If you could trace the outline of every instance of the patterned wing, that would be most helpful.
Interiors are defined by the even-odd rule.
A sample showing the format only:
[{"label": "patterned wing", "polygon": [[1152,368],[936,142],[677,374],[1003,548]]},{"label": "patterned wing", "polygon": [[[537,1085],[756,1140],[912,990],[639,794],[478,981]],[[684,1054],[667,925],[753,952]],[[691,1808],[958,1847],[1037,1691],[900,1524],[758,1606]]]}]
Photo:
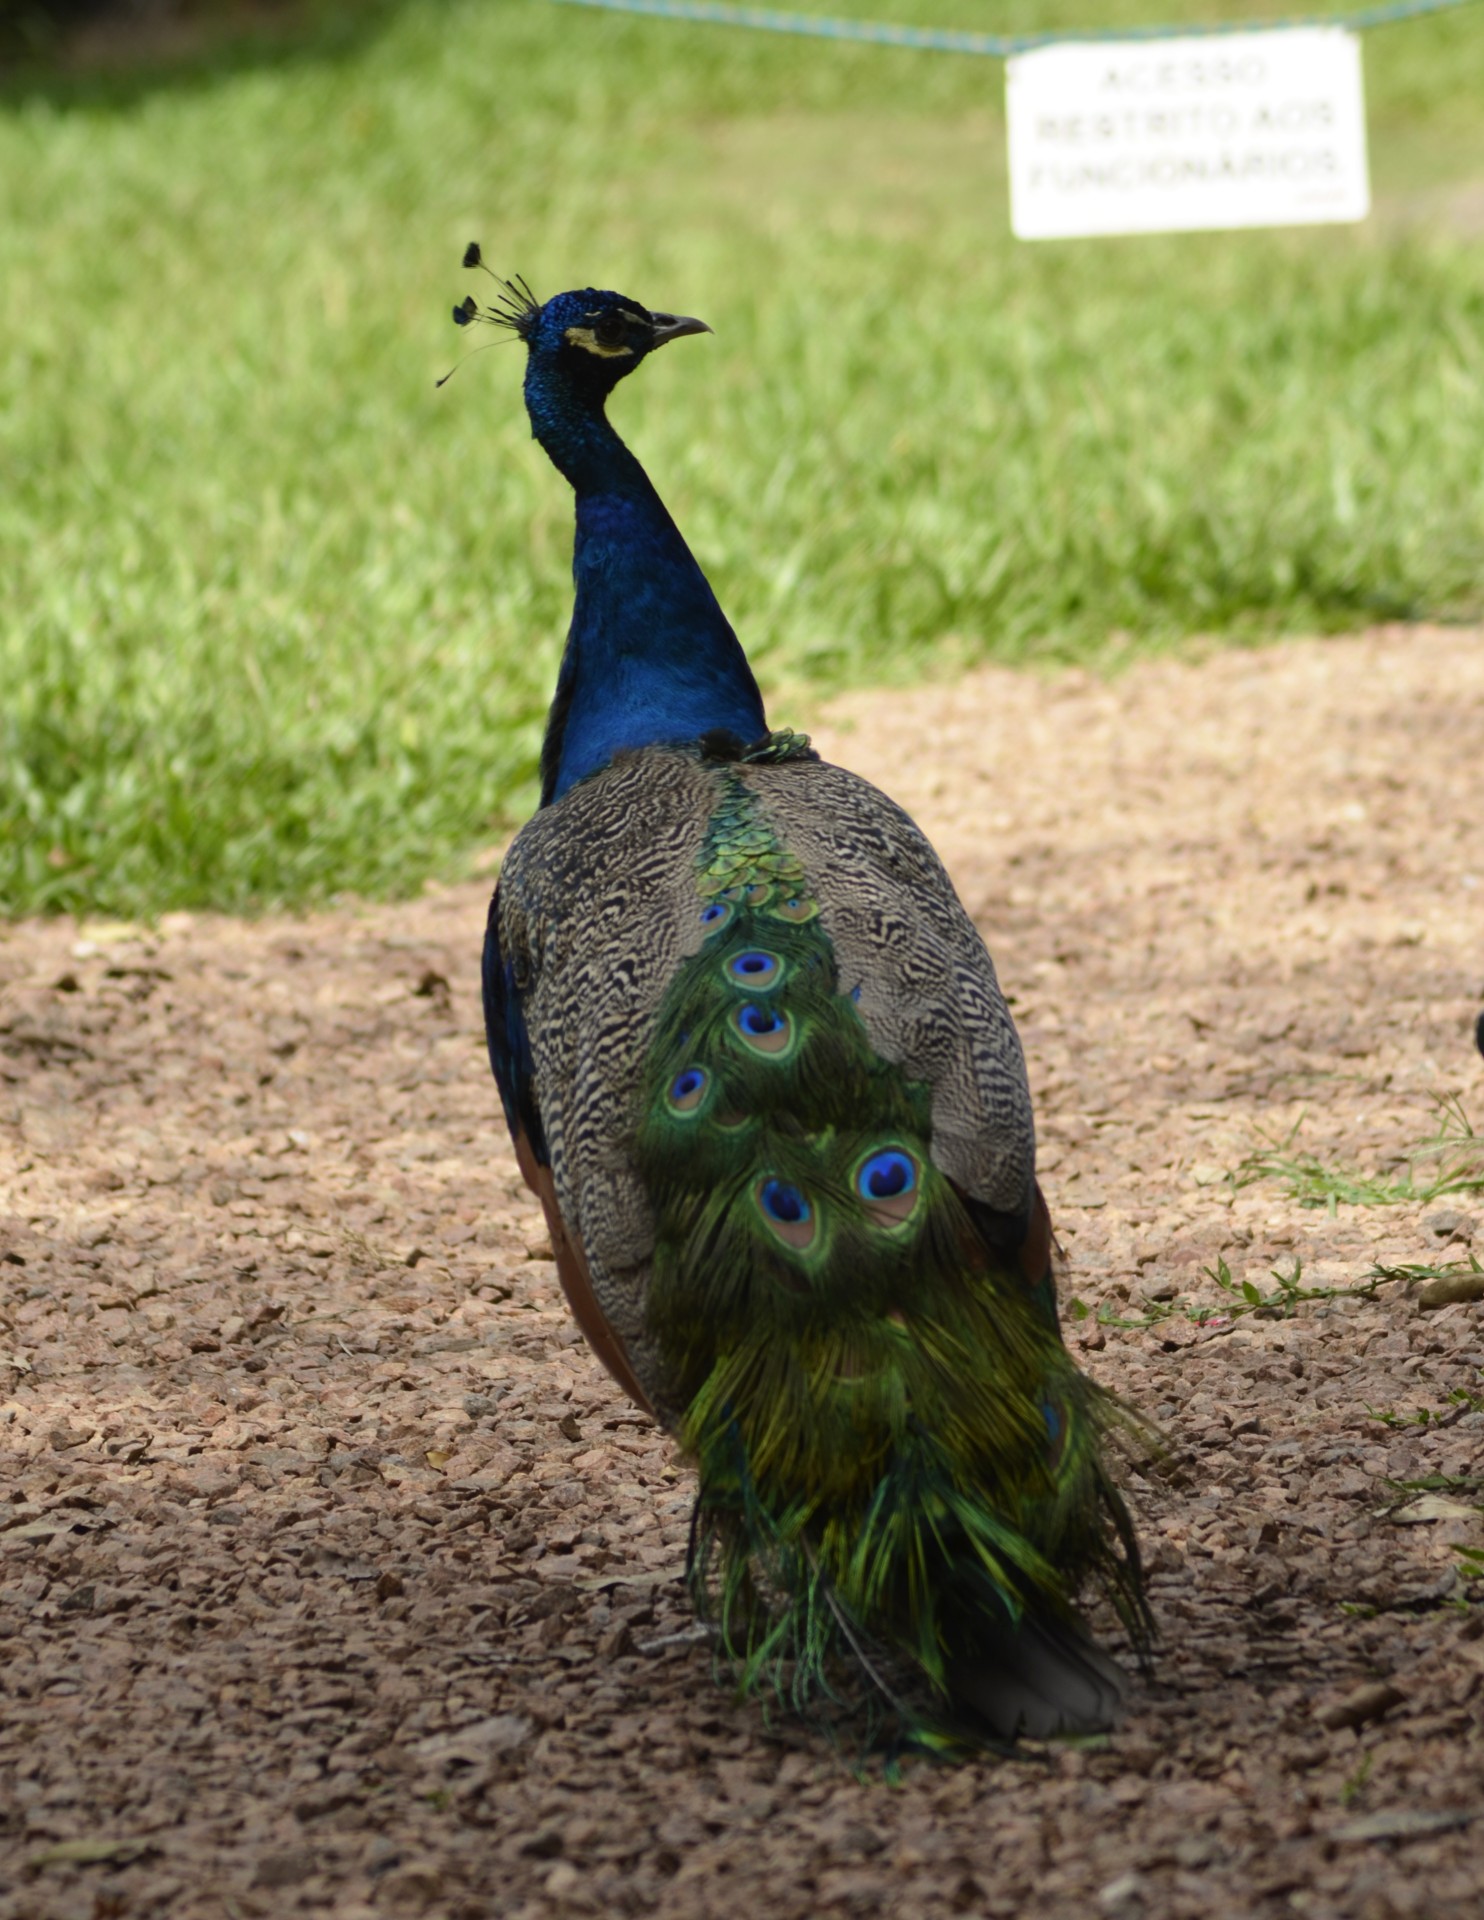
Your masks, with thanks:
[{"label": "patterned wing", "polygon": [[1031,1102],[1022,1050],[987,951],[934,850],[909,816],[866,781],[836,766],[788,763],[745,770],[766,817],[812,879],[844,989],[856,1001],[877,1054],[932,1091],[932,1160],[965,1194],[1027,1226],[1033,1206],[1035,1139]]},{"label": "patterned wing", "polygon": [[550,1171],[551,1191],[567,1235],[584,1260],[594,1302],[651,1404],[663,1396],[643,1315],[655,1221],[634,1154],[637,1094],[658,1011],[675,969],[703,940],[695,861],[718,793],[718,775],[693,756],[654,751],[625,756],[538,814],[520,833],[504,864],[494,912],[503,973],[517,997],[531,1068],[532,1109]]}]

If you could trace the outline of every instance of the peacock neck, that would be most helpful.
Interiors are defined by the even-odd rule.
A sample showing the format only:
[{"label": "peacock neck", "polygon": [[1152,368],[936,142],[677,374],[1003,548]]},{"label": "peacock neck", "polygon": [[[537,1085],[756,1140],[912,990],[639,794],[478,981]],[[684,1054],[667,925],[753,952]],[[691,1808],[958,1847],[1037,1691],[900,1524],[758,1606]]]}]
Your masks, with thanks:
[{"label": "peacock neck", "polygon": [[749,742],[768,730],[761,699],[744,653],[709,584],[640,464],[608,422],[600,403],[582,408],[568,395],[550,393],[527,377],[527,400],[535,436],[577,493],[574,557],[575,605],[542,753],[542,805],[558,800],[573,784],[608,764],[618,751],[691,742],[720,729]]}]

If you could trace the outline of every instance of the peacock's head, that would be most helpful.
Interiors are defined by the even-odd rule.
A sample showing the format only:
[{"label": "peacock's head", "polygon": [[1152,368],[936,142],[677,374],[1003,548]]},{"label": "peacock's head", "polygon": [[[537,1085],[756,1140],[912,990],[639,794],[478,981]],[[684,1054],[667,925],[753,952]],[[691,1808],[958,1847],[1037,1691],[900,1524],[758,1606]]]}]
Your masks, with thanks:
[{"label": "peacock's head", "polygon": [[[712,330],[698,319],[650,310],[622,294],[588,288],[557,294],[544,303],[538,302],[522,277],[506,280],[492,274],[500,290],[492,302],[482,307],[471,295],[453,309],[453,318],[460,327],[480,322],[507,329],[525,342],[533,366],[556,375],[579,392],[600,401],[651,352],[672,339]],[[471,243],[464,256],[464,266],[492,272],[484,263],[477,243]]]}]

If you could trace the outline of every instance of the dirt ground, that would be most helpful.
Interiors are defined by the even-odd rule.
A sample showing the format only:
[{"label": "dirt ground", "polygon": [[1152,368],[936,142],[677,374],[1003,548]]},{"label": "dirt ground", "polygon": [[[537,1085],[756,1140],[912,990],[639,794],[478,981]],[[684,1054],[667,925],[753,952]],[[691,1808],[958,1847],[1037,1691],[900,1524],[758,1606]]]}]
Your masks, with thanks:
[{"label": "dirt ground", "polygon": [[[1165,1424],[1173,1459],[1129,1481],[1164,1639],[1113,1738],[950,1768],[910,1759],[894,1784],[720,1685],[680,1590],[690,1479],[661,1433],[622,1400],[568,1325],[539,1214],[519,1183],[483,1055],[476,976],[486,888],[258,924],[176,914],[157,929],[29,923],[0,928],[0,1910],[6,1920],[384,1915],[951,1916],[1380,1920],[1484,1913],[1484,1564],[1459,1549],[1484,1547],[1484,1301],[1427,1308],[1404,1280],[1355,1293],[1377,1264],[1467,1262],[1481,1195],[1306,1209],[1278,1176],[1236,1187],[1224,1176],[1287,1130],[1328,1168],[1395,1179],[1451,1096],[1484,1128],[1484,1066],[1470,1041],[1484,976],[1484,632],[1391,629],[1357,638],[1141,666],[1116,684],[982,672],[956,685],[840,701],[815,740],[895,793],[932,833],[994,952],[1032,1063],[1047,1191],[1068,1253],[1069,1336],[1094,1374]],[[1207,1272],[1219,1263],[1271,1295],[1276,1271],[1322,1293],[1285,1318],[1240,1313]]]}]

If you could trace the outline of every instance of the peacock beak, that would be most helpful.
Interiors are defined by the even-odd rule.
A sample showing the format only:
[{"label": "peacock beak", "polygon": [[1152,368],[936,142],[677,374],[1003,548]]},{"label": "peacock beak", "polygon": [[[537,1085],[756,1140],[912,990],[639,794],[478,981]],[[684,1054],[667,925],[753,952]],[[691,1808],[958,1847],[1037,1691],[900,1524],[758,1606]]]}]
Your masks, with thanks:
[{"label": "peacock beak", "polygon": [[652,312],[650,318],[654,330],[653,345],[658,346],[686,335],[713,332],[708,324],[699,319],[662,312]]}]

